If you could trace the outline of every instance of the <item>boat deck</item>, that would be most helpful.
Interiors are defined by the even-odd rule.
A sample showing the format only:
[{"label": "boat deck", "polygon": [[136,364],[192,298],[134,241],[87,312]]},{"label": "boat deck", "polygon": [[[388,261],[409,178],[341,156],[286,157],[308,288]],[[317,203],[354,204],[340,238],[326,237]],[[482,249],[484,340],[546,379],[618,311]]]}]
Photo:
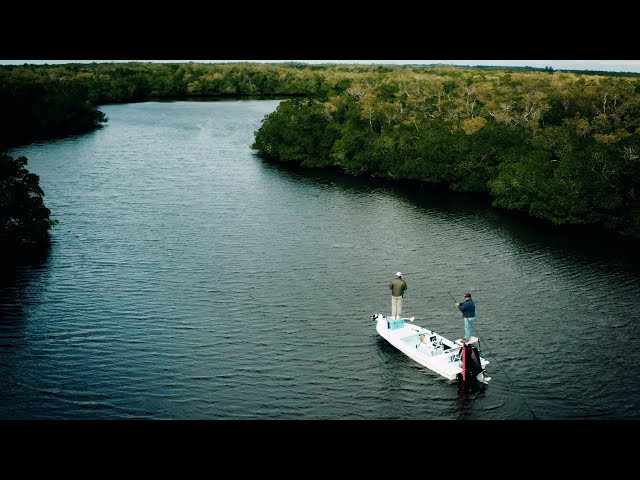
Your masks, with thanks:
[{"label": "boat deck", "polygon": [[[379,334],[390,343],[415,361],[449,380],[455,380],[462,371],[461,353],[462,339],[457,339],[453,342],[430,330],[410,323],[411,319],[407,318],[394,320],[379,314],[376,328]],[[478,342],[478,337],[471,337],[466,344],[474,344]],[[481,358],[482,369],[490,362]]]}]

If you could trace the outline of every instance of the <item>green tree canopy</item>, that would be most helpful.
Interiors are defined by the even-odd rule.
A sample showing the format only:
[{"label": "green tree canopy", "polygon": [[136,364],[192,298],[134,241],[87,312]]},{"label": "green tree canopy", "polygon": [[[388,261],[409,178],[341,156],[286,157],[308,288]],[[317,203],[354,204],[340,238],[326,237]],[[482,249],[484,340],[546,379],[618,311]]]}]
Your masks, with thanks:
[{"label": "green tree canopy", "polygon": [[0,247],[4,253],[27,250],[41,246],[47,242],[49,229],[59,222],[50,219],[50,211],[44,204],[43,200],[44,194],[39,185],[39,176],[26,170],[27,158],[22,156],[15,159],[5,153],[0,153]]}]

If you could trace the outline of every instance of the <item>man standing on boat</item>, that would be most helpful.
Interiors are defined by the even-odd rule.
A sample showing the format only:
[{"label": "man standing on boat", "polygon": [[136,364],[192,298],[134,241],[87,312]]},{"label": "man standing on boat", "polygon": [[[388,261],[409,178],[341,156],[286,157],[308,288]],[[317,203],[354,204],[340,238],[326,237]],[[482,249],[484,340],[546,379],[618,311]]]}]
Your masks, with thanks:
[{"label": "man standing on boat", "polygon": [[403,293],[408,289],[406,282],[401,278],[402,276],[401,272],[396,272],[396,278],[390,282],[389,287],[392,292],[392,317],[397,320],[401,314],[402,309]]},{"label": "man standing on boat", "polygon": [[476,320],[475,305],[469,292],[464,295],[464,302],[460,303],[453,303],[463,313],[464,323],[464,337],[462,340],[463,343],[468,341],[470,339],[473,329],[473,324]]}]

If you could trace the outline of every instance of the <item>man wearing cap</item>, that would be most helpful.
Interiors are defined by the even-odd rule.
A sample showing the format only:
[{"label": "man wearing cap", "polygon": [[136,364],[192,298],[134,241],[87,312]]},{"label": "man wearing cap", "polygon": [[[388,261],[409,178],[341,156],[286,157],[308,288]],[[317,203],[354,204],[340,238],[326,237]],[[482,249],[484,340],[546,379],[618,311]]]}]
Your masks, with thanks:
[{"label": "man wearing cap", "polygon": [[464,323],[464,330],[465,332],[464,337],[462,340],[463,343],[467,342],[470,338],[473,330],[473,323],[476,321],[475,306],[470,293],[466,293],[464,296],[464,302],[453,304],[463,313]]},{"label": "man wearing cap", "polygon": [[403,293],[407,290],[407,285],[405,281],[401,278],[402,276],[401,272],[396,272],[396,278],[390,282],[389,287],[392,292],[392,317],[397,320],[401,314],[402,308]]}]

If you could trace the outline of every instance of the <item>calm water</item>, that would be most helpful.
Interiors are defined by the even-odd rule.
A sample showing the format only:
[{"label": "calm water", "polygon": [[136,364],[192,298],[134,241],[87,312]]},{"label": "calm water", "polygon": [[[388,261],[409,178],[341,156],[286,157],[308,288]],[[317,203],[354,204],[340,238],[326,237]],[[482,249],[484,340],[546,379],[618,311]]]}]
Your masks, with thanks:
[{"label": "calm water", "polygon": [[[0,419],[640,419],[640,377],[635,299],[640,293],[637,246],[602,235],[588,238],[578,232],[563,232],[491,209],[483,199],[320,172],[295,170],[263,162],[249,147],[263,116],[275,109],[278,101],[236,101],[232,102],[154,102],[102,107],[110,120],[105,128],[90,134],[13,150],[28,157],[28,168],[39,175],[46,203],[60,223],[52,231],[52,250],[42,264],[7,272],[0,286]],[[478,308],[477,327],[493,381],[485,388],[465,395],[456,386],[410,360],[377,336],[370,314],[390,311],[389,281],[399,269],[409,284],[403,313],[417,316],[416,322],[453,339],[461,336],[464,327],[450,297],[472,291]]]}]

